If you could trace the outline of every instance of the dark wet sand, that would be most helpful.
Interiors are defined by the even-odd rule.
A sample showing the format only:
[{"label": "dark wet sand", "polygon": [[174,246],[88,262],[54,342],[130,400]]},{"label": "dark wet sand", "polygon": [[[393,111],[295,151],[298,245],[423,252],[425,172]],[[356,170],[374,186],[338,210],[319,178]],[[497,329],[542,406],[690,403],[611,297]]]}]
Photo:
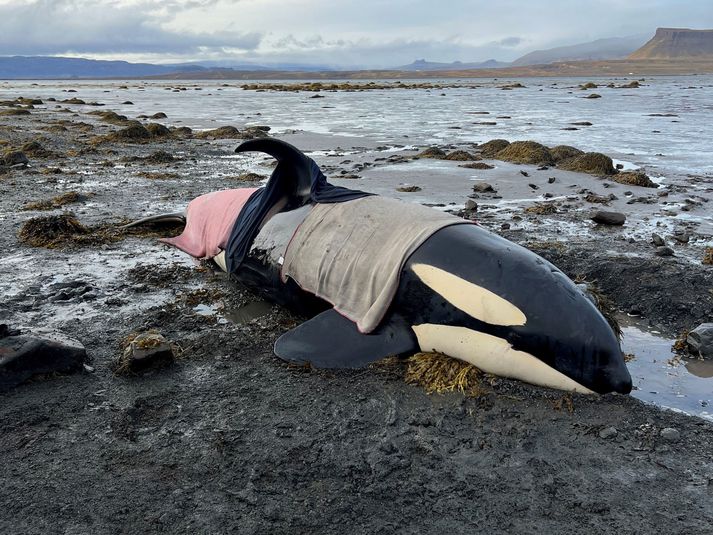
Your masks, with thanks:
[{"label": "dark wet sand", "polygon": [[[57,326],[87,346],[91,368],[77,375],[40,379],[0,395],[0,530],[4,533],[343,533],[430,533],[434,532],[583,533],[712,533],[713,519],[713,425],[700,419],[661,410],[625,396],[574,396],[495,378],[484,397],[469,400],[458,394],[431,395],[402,381],[400,368],[377,368],[347,372],[308,371],[288,367],[272,355],[272,342],[300,319],[279,308],[246,323],[220,322],[220,315],[200,316],[194,309],[196,302],[234,311],[256,298],[221,276],[193,266],[182,255],[165,249],[151,237],[134,236],[107,244],[47,250],[23,246],[15,238],[22,222],[41,213],[20,211],[22,204],[74,190],[91,195],[82,203],[69,205],[83,223],[93,225],[173,208],[208,190],[249,185],[231,178],[248,169],[239,160],[215,158],[229,155],[238,141],[154,140],[145,144],[88,145],[90,137],[116,128],[99,124],[93,116],[37,109],[30,116],[0,117],[0,139],[16,146],[41,136],[44,146],[66,157],[29,157],[33,167],[0,175],[0,278],[6,291],[0,306],[0,322]],[[531,245],[571,275],[584,273],[595,279],[622,310],[637,306],[649,321],[674,333],[712,316],[711,270],[681,258],[656,258],[644,244],[612,239],[584,239],[557,244],[544,228],[535,238],[522,230],[505,232],[506,237]],[[115,377],[109,367],[127,333],[155,327],[184,349],[174,367],[139,377]],[[57,280],[80,280],[92,286],[94,297],[55,301]],[[182,158],[170,164],[124,163],[125,157],[145,156],[161,148]],[[42,130],[59,119],[95,125],[89,133],[67,123],[67,132]],[[179,178],[160,180],[136,176],[139,172],[179,174]],[[482,217],[483,224],[497,230],[503,219]],[[62,174],[42,174],[41,169],[60,166]]]}]

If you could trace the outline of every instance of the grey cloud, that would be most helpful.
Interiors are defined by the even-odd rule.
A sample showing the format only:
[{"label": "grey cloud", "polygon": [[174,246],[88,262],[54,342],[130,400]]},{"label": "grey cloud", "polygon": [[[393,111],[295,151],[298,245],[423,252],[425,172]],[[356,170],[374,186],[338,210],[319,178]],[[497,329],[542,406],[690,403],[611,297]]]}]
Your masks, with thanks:
[{"label": "grey cloud", "polygon": [[228,49],[253,50],[260,44],[263,34],[256,32],[245,33],[221,31],[215,32],[181,32],[163,27],[163,23],[170,19],[170,12],[191,7],[205,7],[214,4],[217,0],[200,0],[157,2],[147,1],[125,5],[114,3],[110,5],[79,0],[40,0],[20,5],[0,4],[0,55],[31,55],[73,53],[97,54],[114,53],[155,53],[188,54],[207,49]]}]

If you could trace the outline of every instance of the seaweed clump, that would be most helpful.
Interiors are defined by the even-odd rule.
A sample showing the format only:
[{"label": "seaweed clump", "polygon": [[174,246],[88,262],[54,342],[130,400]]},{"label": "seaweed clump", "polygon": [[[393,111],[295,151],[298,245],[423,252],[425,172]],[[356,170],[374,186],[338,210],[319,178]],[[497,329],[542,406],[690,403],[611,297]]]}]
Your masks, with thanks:
[{"label": "seaweed clump", "polygon": [[506,148],[510,145],[509,141],[502,139],[493,139],[479,146],[482,157],[487,158],[493,158],[500,152]]},{"label": "seaweed clump", "polygon": [[552,157],[555,163],[584,154],[583,151],[574,147],[566,145],[559,145],[549,149]]},{"label": "seaweed clump", "polygon": [[704,250],[704,255],[702,261],[703,265],[713,265],[713,247],[707,247],[705,251]]},{"label": "seaweed clump", "polygon": [[446,159],[446,154],[442,149],[435,147],[429,147],[417,155],[417,158],[440,159]]},{"label": "seaweed clump", "polygon": [[82,195],[75,191],[68,191],[49,200],[43,200],[25,204],[22,209],[23,211],[40,210],[50,210],[83,200]]},{"label": "seaweed clump", "polygon": [[550,202],[546,202],[542,203],[536,203],[532,206],[528,207],[524,210],[527,213],[541,215],[548,215],[557,213],[557,208],[554,203]]},{"label": "seaweed clump", "polygon": [[582,290],[585,295],[597,308],[610,326],[617,337],[621,341],[622,334],[622,330],[616,315],[617,310],[613,302],[603,292],[595,282],[586,280],[584,276],[578,276],[574,281],[577,286]]},{"label": "seaweed clump", "polygon": [[547,147],[539,143],[532,141],[515,141],[496,154],[496,157],[501,160],[520,164],[549,165],[554,163],[553,157]]},{"label": "seaweed clump", "polygon": [[407,359],[407,366],[404,379],[408,384],[418,385],[425,389],[427,393],[436,393],[441,394],[451,392],[459,392],[469,397],[479,397],[487,393],[484,383],[485,374],[479,369],[471,364],[447,356],[439,353],[417,353]]},{"label": "seaweed clump", "polygon": [[18,239],[22,242],[34,247],[42,247],[53,248],[66,242],[71,241],[79,235],[86,235],[89,231],[84,225],[83,226],[72,212],[62,214],[32,218],[25,222],[21,228],[18,235]]},{"label": "seaweed clump", "polygon": [[581,154],[558,162],[557,167],[565,170],[592,174],[597,175],[614,175],[618,172],[614,167],[612,159],[604,154],[595,152],[591,152]]},{"label": "seaweed clump", "polygon": [[479,158],[470,153],[466,151],[460,150],[456,150],[447,154],[444,159],[452,161],[473,161],[479,159]]},{"label": "seaweed clump", "polygon": [[101,139],[104,140],[109,141],[130,142],[142,141],[151,138],[151,134],[142,124],[137,121],[132,121],[129,125],[124,128],[108,134]]},{"label": "seaweed clump", "polygon": [[624,171],[612,176],[612,180],[624,184],[637,186],[651,188],[658,188],[657,184],[652,181],[646,174],[640,171]]}]

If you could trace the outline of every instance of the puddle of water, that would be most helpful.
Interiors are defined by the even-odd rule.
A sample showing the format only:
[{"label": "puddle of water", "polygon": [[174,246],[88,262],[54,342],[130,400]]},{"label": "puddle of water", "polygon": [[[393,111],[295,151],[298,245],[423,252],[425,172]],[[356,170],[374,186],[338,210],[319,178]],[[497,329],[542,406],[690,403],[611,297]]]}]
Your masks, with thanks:
[{"label": "puddle of water", "polygon": [[635,359],[627,363],[635,388],[630,395],[643,401],[667,408],[680,411],[713,421],[713,362],[679,357],[671,349],[674,341],[638,323],[630,318],[625,318],[622,322],[623,335],[622,348],[625,353],[635,354]]},{"label": "puddle of water", "polygon": [[234,309],[223,309],[214,304],[199,304],[192,309],[196,314],[204,316],[218,316],[218,322],[223,324],[229,322],[236,324],[244,324],[269,314],[272,309],[272,304],[265,301],[252,301],[245,305]]}]

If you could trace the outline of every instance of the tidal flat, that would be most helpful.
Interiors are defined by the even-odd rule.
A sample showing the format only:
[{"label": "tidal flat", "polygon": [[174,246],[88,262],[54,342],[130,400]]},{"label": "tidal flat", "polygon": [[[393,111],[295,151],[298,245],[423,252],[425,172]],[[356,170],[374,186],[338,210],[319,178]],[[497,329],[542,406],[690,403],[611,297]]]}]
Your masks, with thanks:
[{"label": "tidal flat", "polygon": [[[421,532],[427,530],[577,533],[600,531],[708,532],[713,524],[713,381],[710,363],[671,352],[670,346],[682,333],[713,317],[713,268],[708,260],[713,242],[713,153],[709,150],[712,76],[644,79],[548,79],[464,81],[390,88],[276,88],[217,82],[0,82],[0,322],[14,327],[59,329],[83,342],[90,358],[81,373],[38,378],[0,394],[3,505],[0,526],[4,533],[129,532],[146,529],[174,532],[337,532],[350,525],[357,533]],[[623,345],[636,388],[631,397],[570,395],[491,377],[478,397],[431,393],[405,382],[403,366],[385,365],[354,371],[320,371],[288,366],[272,355],[273,340],[302,320],[287,311],[264,302],[223,275],[156,241],[177,230],[169,227],[122,233],[117,226],[154,213],[181,211],[190,199],[209,191],[260,185],[273,170],[270,158],[232,153],[242,138],[273,135],[298,146],[319,163],[332,183],[448,210],[534,250],[574,278],[596,283],[625,320]],[[181,349],[174,365],[148,373],[118,376],[113,366],[128,335],[155,328]],[[23,239],[22,230],[30,219],[71,213],[82,229]],[[564,146],[607,155],[611,164],[582,173],[557,158]],[[526,150],[484,151],[493,139],[538,142]],[[591,219],[597,210],[624,214],[624,225],[599,225]],[[650,182],[622,182],[623,173],[644,174]]]}]

